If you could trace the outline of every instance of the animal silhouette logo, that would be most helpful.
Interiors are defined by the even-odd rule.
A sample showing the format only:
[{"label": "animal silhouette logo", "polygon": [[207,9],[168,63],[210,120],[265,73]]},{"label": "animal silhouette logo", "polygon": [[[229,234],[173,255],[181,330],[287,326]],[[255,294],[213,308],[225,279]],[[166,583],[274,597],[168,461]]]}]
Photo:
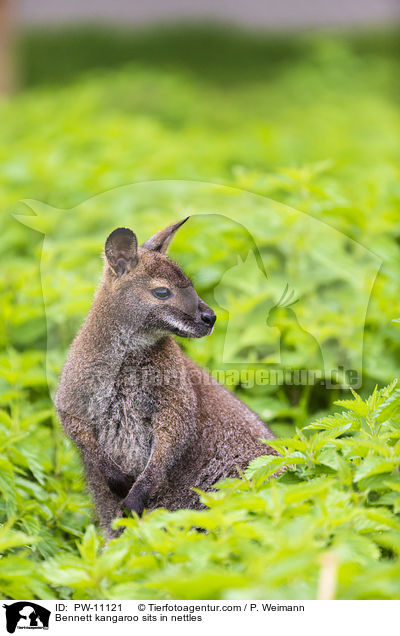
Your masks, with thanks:
[{"label": "animal silhouette logo", "polygon": [[[40,201],[24,200],[34,214],[23,212],[13,215],[24,225],[45,235],[40,260],[40,275],[47,326],[46,374],[52,398],[60,362],[59,351],[67,349],[85,314],[97,279],[97,263],[93,256],[100,254],[104,234],[116,225],[116,212],[119,226],[133,226],[145,234],[179,210],[182,218],[188,214],[199,223],[206,216],[214,215],[213,223],[205,222],[202,231],[209,227],[206,241],[193,240],[193,251],[185,263],[188,273],[214,296],[213,301],[219,308],[218,321],[212,346],[216,359],[236,371],[248,365],[282,368],[282,353],[287,358],[284,363],[285,369],[321,368],[319,364],[311,362],[307,351],[305,331],[318,341],[324,360],[323,372],[326,388],[361,386],[365,328],[370,297],[382,260],[365,247],[321,220],[262,196],[217,184],[171,180],[130,184],[101,193],[68,210],[57,209]],[[287,281],[302,292],[301,302],[294,307],[273,309]],[[292,319],[293,331],[279,318],[286,312],[286,322]],[[181,246],[181,255],[186,258],[190,252]],[[235,254],[241,254],[240,262],[233,265]],[[270,320],[276,327],[270,327],[267,318],[272,309]],[[299,340],[291,338],[296,330]],[[21,329],[21,342],[25,336]]]},{"label": "animal silhouette logo", "polygon": [[6,615],[6,628],[8,633],[13,634],[16,629],[48,629],[49,620],[51,611],[37,604],[30,601],[19,601],[8,605],[4,604]]},{"label": "animal silhouette logo", "polygon": [[268,278],[260,268],[253,253],[251,251],[245,259],[239,257],[236,265],[226,271],[214,293],[216,300],[229,314],[224,347],[224,362],[237,362],[260,363],[277,366],[284,369],[297,369],[307,360],[307,368],[320,372],[321,378],[324,371],[324,359],[321,346],[310,328],[305,325],[303,317],[299,318],[294,306],[301,299],[295,297],[295,292],[287,283],[277,300],[271,296],[271,289],[274,285],[274,280]]},{"label": "animal silhouette logo", "polygon": [[237,262],[231,267],[225,271],[214,291],[214,296],[217,303],[228,315],[226,322],[226,332],[222,359],[223,363],[260,363],[265,362],[268,355],[268,363],[279,363],[278,350],[278,338],[275,330],[265,329],[265,315],[274,303],[269,289],[270,285],[266,272],[260,266],[254,250],[250,250],[245,258],[237,255]]},{"label": "animal silhouette logo", "polygon": [[267,326],[277,328],[280,334],[280,340],[279,345],[281,360],[281,366],[286,367],[293,365],[294,360],[293,349],[294,351],[293,343],[296,343],[296,348],[302,350],[299,359],[304,359],[308,360],[309,368],[323,371],[324,367],[324,361],[322,351],[318,341],[312,334],[301,326],[293,307],[300,299],[295,297],[295,291],[290,289],[287,283],[283,292],[276,304],[269,311],[266,320]]}]

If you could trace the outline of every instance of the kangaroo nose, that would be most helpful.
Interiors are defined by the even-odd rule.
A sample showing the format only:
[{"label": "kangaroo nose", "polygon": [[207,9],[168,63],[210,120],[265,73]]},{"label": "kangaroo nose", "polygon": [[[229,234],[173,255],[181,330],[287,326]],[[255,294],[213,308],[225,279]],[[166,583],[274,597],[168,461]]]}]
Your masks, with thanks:
[{"label": "kangaroo nose", "polygon": [[212,327],[214,324],[216,320],[216,314],[213,312],[202,312],[200,315],[201,319],[207,326]]}]

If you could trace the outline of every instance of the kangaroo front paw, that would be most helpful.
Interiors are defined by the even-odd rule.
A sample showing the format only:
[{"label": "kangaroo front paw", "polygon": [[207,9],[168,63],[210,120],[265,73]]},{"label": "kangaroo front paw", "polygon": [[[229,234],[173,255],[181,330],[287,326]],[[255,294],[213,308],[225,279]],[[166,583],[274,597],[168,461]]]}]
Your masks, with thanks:
[{"label": "kangaroo front paw", "polygon": [[139,515],[141,515],[143,511],[146,504],[147,494],[145,487],[140,482],[136,482],[132,487],[128,494],[121,504],[130,510],[137,513]]}]

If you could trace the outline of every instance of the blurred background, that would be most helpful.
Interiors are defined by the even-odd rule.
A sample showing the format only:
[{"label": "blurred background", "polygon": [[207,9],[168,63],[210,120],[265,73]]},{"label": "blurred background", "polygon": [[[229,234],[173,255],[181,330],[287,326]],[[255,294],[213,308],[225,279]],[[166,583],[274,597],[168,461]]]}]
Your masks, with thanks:
[{"label": "blurred background", "polygon": [[[111,25],[116,28],[142,28],[152,24],[163,25],[173,25],[182,20],[194,24],[202,23],[226,25],[270,31],[293,31],[341,27],[345,29],[385,28],[400,19],[400,3],[396,0],[339,0],[334,3],[324,0],[286,0],[278,3],[271,0],[251,0],[244,5],[233,0],[224,0],[217,3],[206,0],[200,3],[193,0],[155,0],[151,3],[137,3],[126,0],[120,0],[110,3],[105,0],[73,0],[67,3],[55,3],[50,0],[0,0],[0,56],[2,85],[7,89],[10,85],[13,62],[10,52],[16,33],[29,32],[34,28],[44,30],[49,34],[49,29],[60,31],[70,26],[70,38],[78,25],[96,25],[102,30]],[[108,64],[126,59],[121,52],[114,51],[108,60]],[[83,52],[81,58],[81,69],[85,69],[89,61]],[[125,51],[125,56],[134,58],[134,50]],[[70,51],[73,57],[78,57],[78,51]]]},{"label": "blurred background", "polygon": [[217,3],[208,0],[204,0],[200,3],[193,0],[154,0],[149,4],[133,3],[128,0],[117,0],[111,4],[105,0],[92,1],[88,0],[73,0],[68,3],[55,3],[50,0],[20,0],[20,9],[21,19],[28,24],[84,20],[112,21],[116,23],[124,23],[128,21],[133,23],[186,18],[196,19],[201,18],[216,19],[228,22],[235,22],[246,25],[269,27],[289,27],[335,24],[344,25],[370,24],[377,21],[389,23],[399,15],[399,3],[395,0],[376,0],[354,1],[339,0],[334,3],[324,0],[287,0],[278,3],[271,0],[251,0],[245,4],[238,3],[233,0],[223,0]]}]

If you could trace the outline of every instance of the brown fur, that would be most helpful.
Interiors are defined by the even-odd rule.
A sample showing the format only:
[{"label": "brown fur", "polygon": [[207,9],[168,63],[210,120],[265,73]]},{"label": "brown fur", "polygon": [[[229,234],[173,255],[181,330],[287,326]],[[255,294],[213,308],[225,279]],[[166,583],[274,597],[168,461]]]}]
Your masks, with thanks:
[{"label": "brown fur", "polygon": [[[275,451],[260,442],[260,438],[272,438],[273,434],[256,414],[224,387],[219,384],[185,355],[170,333],[192,338],[211,334],[215,314],[196,294],[188,277],[164,254],[181,222],[161,231],[138,248],[135,234],[124,228],[116,229],[106,241],[104,275],[86,320],[73,342],[61,376],[56,398],[58,412],[66,432],[80,448],[99,517],[108,537],[116,535],[111,530],[111,520],[122,515],[124,506],[141,514],[144,508],[166,507],[170,510],[201,507],[198,496],[191,488],[208,489],[221,478],[238,475],[238,469],[244,469],[252,458]],[[154,298],[153,289],[168,288],[173,294],[167,299]]]}]

